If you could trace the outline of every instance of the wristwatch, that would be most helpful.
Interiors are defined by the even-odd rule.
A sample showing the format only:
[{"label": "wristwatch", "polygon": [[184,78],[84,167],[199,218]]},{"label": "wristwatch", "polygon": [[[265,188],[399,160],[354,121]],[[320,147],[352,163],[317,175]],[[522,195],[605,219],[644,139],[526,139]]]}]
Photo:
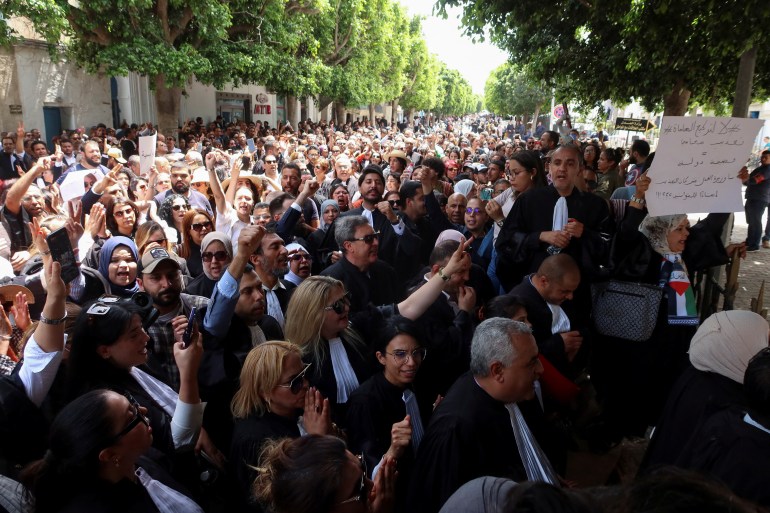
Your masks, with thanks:
[{"label": "wristwatch", "polygon": [[447,281],[450,279],[451,275],[444,274],[444,267],[439,268],[439,269],[437,273],[439,276],[443,281]]},{"label": "wristwatch", "polygon": [[646,199],[644,198],[638,198],[634,196],[630,199],[631,204],[632,203],[636,203],[642,206],[646,205]]},{"label": "wristwatch", "polygon": [[67,313],[65,312],[64,316],[60,319],[49,319],[47,318],[41,313],[39,321],[44,324],[53,325],[59,325],[63,323],[64,323],[67,318]]}]

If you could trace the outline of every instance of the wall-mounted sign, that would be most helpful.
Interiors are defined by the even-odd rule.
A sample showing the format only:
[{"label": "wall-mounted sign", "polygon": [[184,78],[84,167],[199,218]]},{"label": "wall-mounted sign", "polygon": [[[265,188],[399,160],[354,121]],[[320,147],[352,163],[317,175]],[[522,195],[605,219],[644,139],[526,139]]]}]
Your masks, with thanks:
[{"label": "wall-mounted sign", "polygon": [[22,105],[9,105],[10,114],[22,114]]},{"label": "wall-mounted sign", "polygon": [[269,98],[266,94],[262,93],[260,93],[256,95],[256,101],[261,104],[265,104],[269,102]]},{"label": "wall-mounted sign", "polygon": [[253,114],[271,115],[271,106],[269,105],[255,105]]}]

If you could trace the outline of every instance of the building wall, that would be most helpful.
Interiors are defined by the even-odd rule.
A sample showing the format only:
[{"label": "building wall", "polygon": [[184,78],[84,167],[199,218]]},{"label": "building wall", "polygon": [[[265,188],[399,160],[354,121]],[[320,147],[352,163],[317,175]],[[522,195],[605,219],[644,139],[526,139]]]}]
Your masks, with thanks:
[{"label": "building wall", "polygon": [[[185,89],[186,95],[183,95],[180,107],[180,123],[184,123],[185,120],[201,116],[205,122],[213,121],[219,113],[217,106],[217,92],[224,93],[231,93],[248,95],[250,100],[251,121],[266,121],[273,127],[277,126],[281,107],[275,94],[270,94],[265,87],[257,85],[244,85],[237,87],[226,87],[218,90],[212,86],[208,86],[195,82],[190,82]],[[268,100],[264,103],[257,101],[258,95],[265,95]],[[279,119],[284,119],[286,114],[282,114]]]},{"label": "building wall", "polygon": [[[110,86],[108,78],[102,75],[88,75],[81,69],[67,62],[52,62],[46,48],[35,44],[14,46],[13,66],[15,70],[16,92],[18,104],[22,105],[22,116],[26,130],[38,128],[45,139],[57,134],[46,134],[42,107],[60,107],[62,112],[62,129],[74,129],[81,126],[89,127],[101,122],[108,124],[112,123]],[[4,100],[15,98],[12,91]],[[3,126],[8,126],[4,121]]]}]

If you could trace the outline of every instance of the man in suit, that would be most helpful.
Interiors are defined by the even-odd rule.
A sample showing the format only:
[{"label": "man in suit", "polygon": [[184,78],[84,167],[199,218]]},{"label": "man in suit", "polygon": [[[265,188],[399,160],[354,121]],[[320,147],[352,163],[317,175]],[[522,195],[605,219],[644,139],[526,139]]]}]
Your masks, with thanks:
[{"label": "man in suit", "polygon": [[380,244],[379,235],[372,227],[366,217],[359,215],[338,218],[336,222],[335,240],[342,251],[342,258],[324,270],[321,275],[330,276],[343,282],[347,291],[351,294],[350,313],[360,312],[372,304],[376,306],[395,303],[402,299],[403,294],[394,268],[378,258]]},{"label": "man in suit", "polygon": [[[392,266],[396,266],[396,258],[400,245],[409,248],[420,243],[411,231],[407,230],[403,221],[397,216],[388,202],[381,200],[386,186],[381,169],[375,165],[369,165],[362,172],[358,180],[361,197],[363,201],[362,206],[348,211],[341,215],[340,219],[346,216],[363,216],[375,232],[379,232],[378,257]],[[330,237],[336,238],[335,232],[337,222],[330,229]]]},{"label": "man in suit", "polygon": [[262,285],[267,304],[267,314],[276,319],[282,330],[285,322],[285,314],[292,291],[296,286],[292,283],[281,279],[288,271],[288,253],[283,239],[276,233],[274,229],[268,228],[259,245],[250,260]]},{"label": "man in suit", "polygon": [[581,351],[584,336],[580,330],[582,324],[576,314],[572,299],[581,279],[580,271],[574,259],[566,254],[562,253],[546,258],[535,273],[524,277],[521,283],[512,289],[510,294],[522,299],[526,302],[528,318],[532,326],[535,339],[542,354],[563,374],[572,378],[576,377],[585,362],[583,357],[586,351]]}]

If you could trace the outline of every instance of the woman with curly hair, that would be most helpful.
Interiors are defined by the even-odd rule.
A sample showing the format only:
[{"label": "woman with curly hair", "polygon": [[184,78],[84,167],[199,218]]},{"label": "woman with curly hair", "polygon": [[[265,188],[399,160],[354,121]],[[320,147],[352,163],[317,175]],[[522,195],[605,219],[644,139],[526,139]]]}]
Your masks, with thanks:
[{"label": "woman with curly hair", "polygon": [[170,194],[165,199],[161,205],[158,214],[161,219],[170,227],[176,229],[177,233],[177,240],[171,242],[177,244],[182,242],[183,224],[184,216],[191,208],[189,202],[185,196],[178,194]]},{"label": "woman with curly hair", "polygon": [[203,268],[201,252],[201,242],[206,235],[214,230],[214,220],[210,213],[201,210],[193,209],[185,213],[183,220],[181,236],[182,242],[176,246],[176,253],[186,260],[192,277],[196,277],[203,273]]}]

